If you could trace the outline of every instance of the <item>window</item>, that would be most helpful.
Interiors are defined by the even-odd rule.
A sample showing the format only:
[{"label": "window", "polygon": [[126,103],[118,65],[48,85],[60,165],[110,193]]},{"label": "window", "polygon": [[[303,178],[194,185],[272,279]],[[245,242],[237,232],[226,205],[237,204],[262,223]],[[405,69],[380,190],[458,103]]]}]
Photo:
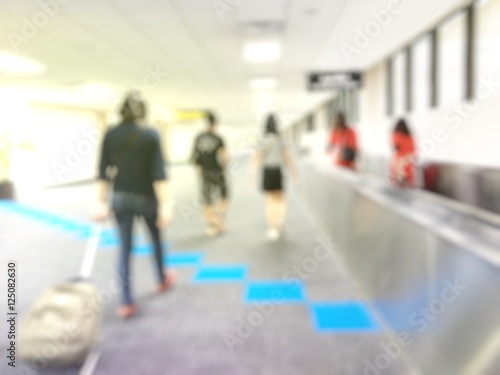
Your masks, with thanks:
[{"label": "window", "polygon": [[[500,78],[500,51],[499,47],[500,29],[500,24],[498,21],[500,18],[500,0],[487,0],[478,2],[476,10],[476,18],[477,32],[476,36],[477,70],[476,82],[480,82],[480,79],[488,79],[490,76],[496,83]],[[493,94],[499,95],[500,91]]]},{"label": "window", "polygon": [[431,38],[429,34],[416,43],[414,46],[412,54],[413,64],[413,110],[416,112],[424,110],[430,107],[431,101]]},{"label": "window", "polygon": [[388,116],[392,116],[394,111],[394,98],[393,69],[394,65],[393,62],[393,58],[388,58],[386,65],[385,73],[386,81],[386,111]]},{"label": "window", "polygon": [[393,99],[394,111],[393,115],[397,116],[401,115],[406,112],[406,82],[407,84],[406,75],[406,51],[397,54],[394,58],[393,63],[393,95]]},{"label": "window", "polygon": [[464,12],[460,12],[455,16],[441,26],[438,31],[438,38],[439,42],[438,53],[438,83],[439,87],[438,98],[438,103],[439,107],[449,106],[451,104],[465,100],[466,74],[466,45],[465,41],[466,31],[466,16]]}]

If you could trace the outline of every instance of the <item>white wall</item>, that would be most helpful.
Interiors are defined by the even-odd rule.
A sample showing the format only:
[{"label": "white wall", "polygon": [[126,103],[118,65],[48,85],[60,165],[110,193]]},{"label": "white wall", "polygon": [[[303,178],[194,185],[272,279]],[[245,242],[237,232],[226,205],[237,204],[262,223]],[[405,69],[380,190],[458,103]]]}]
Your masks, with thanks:
[{"label": "white wall", "polygon": [[[418,108],[415,112],[402,114],[409,122],[419,148],[419,156],[425,161],[433,160],[437,161],[498,168],[500,164],[499,142],[500,138],[500,55],[497,48],[500,37],[500,25],[496,20],[500,19],[500,0],[488,0],[478,11],[478,26],[477,57],[478,61],[476,99],[470,102],[456,99],[457,91],[462,91],[462,86],[456,84],[461,78],[459,72],[463,71],[463,62],[449,59],[441,59],[441,65],[438,70],[442,73],[447,71],[453,74],[440,75],[439,82],[441,86],[440,104],[436,109],[423,108],[422,103],[426,101],[419,95]],[[387,157],[391,154],[390,135],[398,116],[386,116],[386,67],[384,61],[365,73],[365,84],[360,98],[361,119],[358,129],[364,153],[369,156]],[[448,51],[458,50],[456,36],[461,33],[461,29],[449,23],[442,33],[440,52],[442,56]],[[427,70],[416,65],[414,79],[420,82],[427,79]],[[415,57],[414,64],[420,60]],[[428,85],[419,85],[423,89]]]},{"label": "white wall", "polygon": [[364,155],[387,156],[390,154],[389,145],[389,137],[391,122],[385,115],[386,111],[386,68],[385,64],[380,64],[364,74],[364,85],[360,95],[360,121],[357,128],[361,151]]},{"label": "white wall", "polygon": [[7,141],[7,150],[10,166],[7,177],[15,182],[17,190],[31,189],[92,178],[96,176],[97,153],[100,146],[104,118],[102,112],[58,106],[37,104],[28,101],[19,100],[6,104],[10,108],[1,108],[6,120],[0,128],[3,142]]},{"label": "white wall", "polygon": [[[419,156],[426,161],[433,160],[437,161],[493,167],[500,167],[500,154],[498,150],[498,143],[500,139],[500,87],[491,95],[483,84],[480,92],[484,94],[484,98],[471,102],[464,101],[435,109],[428,109],[405,115],[413,132],[420,151]],[[363,151],[367,155],[387,157],[391,154],[390,135],[397,117],[389,117],[384,115],[385,103],[385,71],[384,66],[380,65],[369,71],[366,76],[366,85],[361,97],[361,121],[358,127]]]}]

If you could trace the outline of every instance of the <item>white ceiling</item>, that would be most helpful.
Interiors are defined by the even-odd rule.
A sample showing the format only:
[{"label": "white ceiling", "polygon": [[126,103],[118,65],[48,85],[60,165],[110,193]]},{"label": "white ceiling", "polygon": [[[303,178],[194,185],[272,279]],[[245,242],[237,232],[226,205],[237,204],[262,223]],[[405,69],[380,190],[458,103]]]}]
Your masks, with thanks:
[{"label": "white ceiling", "polygon": [[[417,35],[454,9],[465,4],[468,0],[401,0],[401,10],[371,43],[349,62],[339,49],[342,43],[352,43],[357,27],[364,28],[373,17],[371,12],[386,9],[391,0],[87,0],[65,0],[66,5],[59,5],[60,9],[27,43],[19,46],[19,54],[35,59],[48,67],[44,73],[36,76],[14,77],[0,73],[1,86],[16,86],[46,88],[71,88],[78,83],[95,82],[111,85],[118,94],[134,87],[141,87],[150,69],[158,69],[166,75],[155,89],[145,91],[152,101],[173,109],[215,109],[227,126],[255,126],[258,116],[256,99],[248,85],[248,79],[255,76],[275,76],[279,83],[272,95],[274,109],[280,113],[301,115],[325,100],[328,94],[306,93],[306,73],[313,70],[366,69],[379,61]],[[0,0],[2,9],[0,27],[0,50],[12,50],[9,33],[22,35],[23,19],[31,19],[42,9],[39,0],[8,1]],[[272,38],[282,41],[283,53],[279,63],[249,66],[242,59],[242,46],[246,41]],[[275,28],[260,35],[255,35],[249,25],[263,22]],[[237,4],[221,18],[214,5],[224,4]],[[40,0],[46,3],[58,0]]]}]

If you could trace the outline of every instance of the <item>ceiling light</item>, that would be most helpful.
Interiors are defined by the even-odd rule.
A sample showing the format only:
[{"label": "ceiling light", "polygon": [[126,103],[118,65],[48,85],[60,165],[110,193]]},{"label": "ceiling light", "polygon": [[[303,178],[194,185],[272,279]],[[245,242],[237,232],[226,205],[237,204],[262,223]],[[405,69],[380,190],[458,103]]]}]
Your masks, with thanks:
[{"label": "ceiling light", "polygon": [[249,82],[249,86],[254,90],[270,90],[276,87],[277,83],[276,79],[275,79],[271,77],[265,77],[261,78],[255,78],[250,80]]},{"label": "ceiling light", "polygon": [[281,53],[281,44],[276,41],[265,41],[263,42],[250,42],[245,45],[243,51],[243,56],[246,62],[251,63],[259,63],[274,62],[280,59]]},{"label": "ceiling light", "polygon": [[32,74],[37,74],[41,73],[45,70],[45,66],[38,62],[9,52],[4,51],[0,51],[0,72],[11,74],[27,75]]}]

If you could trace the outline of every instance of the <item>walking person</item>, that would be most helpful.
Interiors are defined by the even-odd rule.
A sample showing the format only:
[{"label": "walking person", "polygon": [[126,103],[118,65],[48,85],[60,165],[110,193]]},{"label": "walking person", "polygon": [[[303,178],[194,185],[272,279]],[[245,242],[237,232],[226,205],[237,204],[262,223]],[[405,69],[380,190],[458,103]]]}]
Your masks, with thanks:
[{"label": "walking person", "polygon": [[[175,273],[166,270],[164,263],[164,251],[162,243],[162,230],[171,223],[173,207],[168,185],[160,138],[158,132],[141,124],[146,116],[146,104],[139,93],[134,92],[127,95],[121,109],[121,123],[109,129],[104,137],[99,165],[98,201],[95,217],[97,221],[105,220],[112,210],[118,227],[121,244],[121,250],[119,260],[119,273],[123,290],[121,307],[117,310],[120,318],[129,318],[137,313],[137,307],[132,297],[130,281],[130,257],[132,249],[132,238],[134,217],[142,217],[146,223],[154,248],[155,269],[158,285],[156,290],[160,293],[172,287],[176,279]],[[108,202],[108,188],[111,183],[113,187],[111,210]],[[110,168],[114,169],[114,173],[110,173]]]},{"label": "walking person", "polygon": [[334,165],[354,170],[357,154],[357,138],[354,131],[346,122],[345,116],[341,111],[336,117],[333,130],[331,134],[328,147],[330,151],[334,153]]},{"label": "walking person", "polygon": [[198,169],[200,175],[202,187],[201,186],[204,209],[204,214],[207,224],[206,233],[208,237],[213,237],[225,231],[225,216],[227,211],[228,201],[228,188],[226,178],[226,167],[228,163],[228,156],[224,141],[216,132],[217,122],[216,116],[210,112],[207,115],[207,130],[198,135],[194,143],[192,159]]},{"label": "walking person", "polygon": [[392,185],[396,187],[407,188],[415,187],[416,183],[415,178],[415,166],[416,150],[414,140],[405,119],[400,119],[395,126],[392,135],[392,144],[394,152],[391,163],[390,177]]},{"label": "walking person", "polygon": [[286,198],[284,192],[285,188],[283,172],[284,167],[288,168],[295,179],[297,176],[297,170],[290,154],[279,132],[278,125],[274,114],[270,114],[266,120],[263,137],[261,141],[261,146],[256,153],[253,163],[253,172],[255,176],[257,172],[262,167],[262,188],[266,197],[266,214],[268,227],[267,234],[268,238],[274,241],[280,238],[283,233],[283,229],[286,213]]}]

